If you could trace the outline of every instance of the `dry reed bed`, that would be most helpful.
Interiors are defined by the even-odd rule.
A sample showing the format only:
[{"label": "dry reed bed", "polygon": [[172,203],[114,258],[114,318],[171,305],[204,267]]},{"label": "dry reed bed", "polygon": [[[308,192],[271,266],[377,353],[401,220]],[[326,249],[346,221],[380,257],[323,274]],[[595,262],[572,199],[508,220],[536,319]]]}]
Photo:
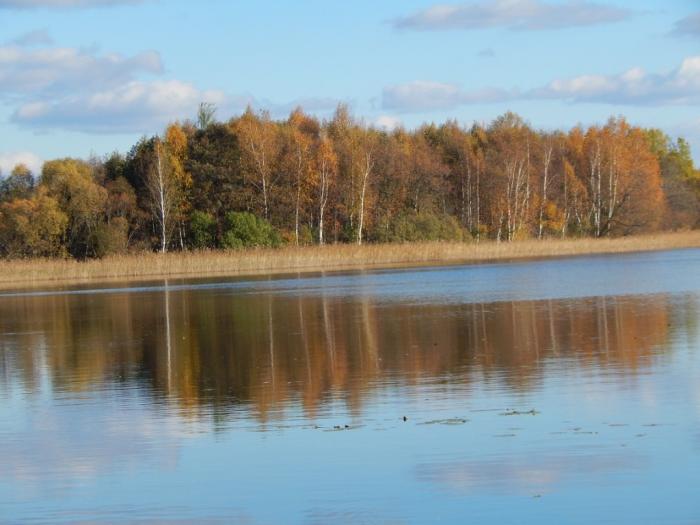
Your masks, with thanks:
[{"label": "dry reed bed", "polygon": [[148,253],[108,257],[103,259],[80,262],[74,260],[42,259],[0,261],[0,290],[41,285],[154,279],[159,278],[229,276],[333,270],[393,267],[404,265],[439,264],[594,254],[606,254],[640,251],[700,247],[700,231],[605,239],[530,240],[505,243],[489,241],[478,243],[424,243],[372,245],[338,245],[237,251],[181,252],[164,254]]}]

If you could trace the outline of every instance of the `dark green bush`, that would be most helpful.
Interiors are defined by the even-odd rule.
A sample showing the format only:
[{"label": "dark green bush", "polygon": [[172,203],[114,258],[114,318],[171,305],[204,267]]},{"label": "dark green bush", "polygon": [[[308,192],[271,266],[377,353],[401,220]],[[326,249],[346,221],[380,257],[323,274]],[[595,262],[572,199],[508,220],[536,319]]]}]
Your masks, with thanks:
[{"label": "dark green bush", "polygon": [[214,247],[216,239],[216,230],[217,226],[216,219],[209,213],[198,211],[193,211],[190,221],[190,243],[193,248],[198,249],[205,249]]},{"label": "dark green bush", "polygon": [[230,212],[226,215],[225,222],[226,227],[222,241],[223,248],[238,249],[250,247],[278,247],[281,243],[281,237],[278,231],[267,221],[248,212]]}]

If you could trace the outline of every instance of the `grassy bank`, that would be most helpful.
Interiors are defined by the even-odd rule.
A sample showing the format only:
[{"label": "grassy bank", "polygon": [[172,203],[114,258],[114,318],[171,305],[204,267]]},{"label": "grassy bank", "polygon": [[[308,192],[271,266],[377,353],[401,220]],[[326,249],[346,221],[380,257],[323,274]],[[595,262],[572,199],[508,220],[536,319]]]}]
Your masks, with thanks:
[{"label": "grassy bank", "polygon": [[700,231],[608,239],[531,240],[508,243],[485,242],[477,243],[427,243],[380,245],[341,245],[238,251],[191,252],[162,254],[146,253],[111,257],[83,262],[72,260],[28,260],[0,261],[0,289],[12,289],[60,284],[153,279],[160,278],[256,275],[260,274],[391,267],[406,265],[420,265],[552,257],[591,254],[606,254],[696,247],[700,247]]}]

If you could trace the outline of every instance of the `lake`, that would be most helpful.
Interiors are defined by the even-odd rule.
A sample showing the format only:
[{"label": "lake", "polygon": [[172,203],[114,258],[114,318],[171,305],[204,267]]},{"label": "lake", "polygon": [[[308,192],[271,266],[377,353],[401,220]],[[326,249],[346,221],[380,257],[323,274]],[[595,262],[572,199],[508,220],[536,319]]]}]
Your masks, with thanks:
[{"label": "lake", "polygon": [[473,265],[243,279],[157,282],[0,293],[0,523],[193,523],[290,524],[371,523],[700,524],[700,249],[663,252]]}]

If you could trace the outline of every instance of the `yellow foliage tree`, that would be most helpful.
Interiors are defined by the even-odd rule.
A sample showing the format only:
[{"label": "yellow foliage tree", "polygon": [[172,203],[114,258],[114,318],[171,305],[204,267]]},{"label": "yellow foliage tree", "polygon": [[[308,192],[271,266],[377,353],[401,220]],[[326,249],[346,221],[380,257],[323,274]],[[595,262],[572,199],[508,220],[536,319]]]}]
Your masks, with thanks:
[{"label": "yellow foliage tree", "polygon": [[96,239],[96,234],[104,217],[107,198],[107,190],[97,183],[93,175],[93,168],[87,163],[78,159],[65,158],[44,163],[40,184],[46,189],[47,193],[58,201],[60,207],[68,217],[68,243],[69,249],[74,256],[83,257],[94,255]]},{"label": "yellow foliage tree", "polygon": [[5,256],[13,258],[22,257],[47,257],[64,255],[64,250],[62,242],[69,221],[68,216],[61,210],[57,200],[48,195],[45,188],[40,188],[36,194],[30,199],[18,199],[0,204],[0,250]]}]

